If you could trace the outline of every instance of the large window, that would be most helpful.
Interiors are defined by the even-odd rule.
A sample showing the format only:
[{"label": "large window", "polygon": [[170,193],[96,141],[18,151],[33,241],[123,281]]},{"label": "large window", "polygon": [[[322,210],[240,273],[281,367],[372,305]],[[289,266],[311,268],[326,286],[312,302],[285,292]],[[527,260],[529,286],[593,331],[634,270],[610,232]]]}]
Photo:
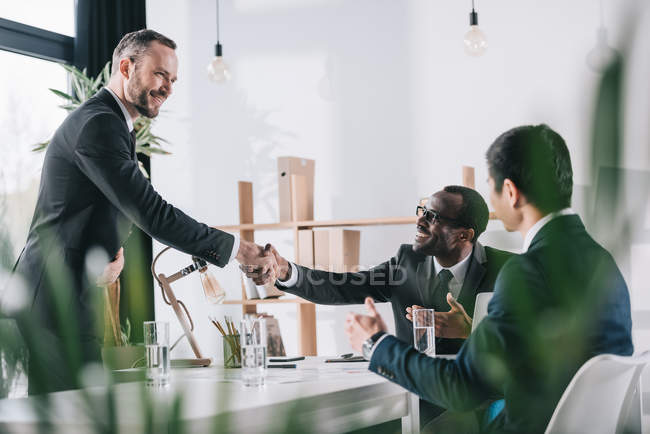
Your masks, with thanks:
[{"label": "large window", "polygon": [[4,51],[0,51],[0,89],[0,153],[2,160],[0,167],[0,195],[4,203],[3,220],[15,258],[24,244],[34,208],[37,194],[43,157],[43,153],[36,153],[31,150],[36,143],[48,140],[67,114],[58,107],[62,100],[50,92],[48,88],[66,90],[68,81],[66,71],[56,63]]},{"label": "large window", "polygon": [[43,154],[31,152],[35,144],[48,140],[67,114],[59,106],[62,101],[47,89],[51,88],[68,91],[68,75],[58,62],[71,62],[74,30],[74,0],[24,0],[16,2],[0,1],[0,66],[0,123],[0,249],[0,255],[4,262],[16,259],[24,245],[37,198]]},{"label": "large window", "polygon": [[74,36],[75,31],[74,14],[75,0],[29,0],[11,1],[8,0],[0,2],[0,17],[17,22],[68,36]]}]

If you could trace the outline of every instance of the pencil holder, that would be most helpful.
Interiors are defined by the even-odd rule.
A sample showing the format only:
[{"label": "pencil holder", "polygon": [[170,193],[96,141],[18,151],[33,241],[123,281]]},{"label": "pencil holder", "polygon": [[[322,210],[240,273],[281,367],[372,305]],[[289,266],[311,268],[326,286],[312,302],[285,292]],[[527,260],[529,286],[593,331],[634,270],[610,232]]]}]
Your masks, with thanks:
[{"label": "pencil holder", "polygon": [[238,334],[236,335],[227,335],[223,336],[223,340],[224,368],[241,368],[241,358],[240,339],[240,335]]}]

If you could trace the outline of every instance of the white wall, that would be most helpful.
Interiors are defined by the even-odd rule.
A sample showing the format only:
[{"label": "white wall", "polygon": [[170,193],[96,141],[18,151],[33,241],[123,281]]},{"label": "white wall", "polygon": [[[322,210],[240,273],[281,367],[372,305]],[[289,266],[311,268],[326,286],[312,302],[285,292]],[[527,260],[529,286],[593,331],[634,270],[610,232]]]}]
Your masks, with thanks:
[{"label": "white wall", "polygon": [[[154,131],[171,142],[174,155],[152,159],[154,185],[170,201],[198,219],[214,225],[238,222],[236,181],[253,181],[256,222],[277,222],[276,156],[293,155],[316,159],[315,216],[320,219],[411,215],[416,200],[447,184],[460,183],[463,163],[477,167],[477,189],[487,197],[484,151],[498,134],[518,124],[547,122],[565,138],[572,154],[576,184],[590,185],[588,151],[594,87],[599,76],[586,67],[585,55],[595,44],[595,30],[598,24],[598,2],[589,0],[571,1],[500,0],[478,4],[481,26],[489,37],[490,48],[483,58],[470,58],[463,53],[462,38],[468,27],[468,2],[449,1],[341,0],[225,0],[221,2],[221,41],[234,78],[224,86],[208,83],[205,70],[214,53],[216,34],[214,0],[150,0],[147,5],[148,25],[178,42],[179,80]],[[389,258],[401,243],[412,242],[413,227],[368,228],[362,232],[361,264],[373,265]],[[218,333],[204,320],[209,311],[204,302],[197,275],[174,284],[178,296],[186,302],[197,323],[197,333],[208,354],[220,357]],[[335,355],[349,350],[341,329],[345,312],[359,308],[318,306],[318,353]],[[613,45],[621,38],[621,22],[627,11],[640,1],[604,0],[606,19]],[[265,309],[279,317],[288,354],[297,352],[294,306],[277,306]],[[518,234],[505,234],[499,222],[492,222],[482,240],[503,248],[518,248],[522,240]],[[240,298],[239,278],[234,264],[215,272],[231,298]],[[290,233],[261,232],[256,234],[258,242],[274,242],[285,256],[292,256]],[[172,273],[190,260],[179,254],[161,263],[161,271]],[[212,310],[218,315],[240,316],[239,306],[218,306]],[[156,316],[173,320],[171,310],[157,299]],[[576,192],[579,211],[585,202],[579,186]],[[647,72],[648,58],[643,54],[640,62]],[[382,306],[382,312],[390,317],[390,306]],[[187,344],[176,351],[190,353]]]}]

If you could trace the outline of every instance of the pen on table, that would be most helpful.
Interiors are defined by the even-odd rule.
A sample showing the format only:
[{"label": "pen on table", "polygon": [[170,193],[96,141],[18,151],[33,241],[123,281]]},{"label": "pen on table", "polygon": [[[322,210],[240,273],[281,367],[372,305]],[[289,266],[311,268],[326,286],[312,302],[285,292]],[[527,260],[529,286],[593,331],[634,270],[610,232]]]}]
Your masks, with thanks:
[{"label": "pen on table", "polygon": [[269,364],[268,363],[267,368],[295,368],[298,366],[295,364]]}]

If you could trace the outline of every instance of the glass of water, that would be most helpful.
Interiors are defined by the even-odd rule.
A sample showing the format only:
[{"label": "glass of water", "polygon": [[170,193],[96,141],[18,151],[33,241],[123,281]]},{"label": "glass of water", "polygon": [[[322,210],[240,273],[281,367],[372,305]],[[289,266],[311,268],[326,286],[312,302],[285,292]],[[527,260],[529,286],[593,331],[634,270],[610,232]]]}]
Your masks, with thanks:
[{"label": "glass of water", "polygon": [[435,357],[435,332],[434,309],[415,309],[412,311],[413,323],[414,345],[417,350],[431,357]]},{"label": "glass of water", "polygon": [[241,352],[242,379],[245,386],[259,387],[264,385],[266,365],[267,335],[266,323],[264,318],[256,318],[252,316],[246,316],[241,322],[240,334]]},{"label": "glass of water", "polygon": [[169,344],[169,323],[160,321],[148,321],[143,323],[146,361],[146,382],[147,386],[162,387],[168,386],[170,373]]}]

